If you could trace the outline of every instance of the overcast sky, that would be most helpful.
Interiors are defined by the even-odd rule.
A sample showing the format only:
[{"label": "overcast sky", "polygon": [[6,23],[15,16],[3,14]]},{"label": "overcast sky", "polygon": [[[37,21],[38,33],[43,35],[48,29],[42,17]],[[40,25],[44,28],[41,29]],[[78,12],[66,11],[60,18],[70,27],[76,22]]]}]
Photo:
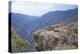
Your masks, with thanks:
[{"label": "overcast sky", "polygon": [[58,4],[50,3],[46,3],[32,2],[18,2],[14,1],[16,2],[12,2],[12,12],[17,13],[19,13],[27,15],[37,16],[41,16],[46,13],[50,11],[62,11],[76,8],[78,6],[76,5],[70,5],[66,4],[68,5],[62,4]]}]

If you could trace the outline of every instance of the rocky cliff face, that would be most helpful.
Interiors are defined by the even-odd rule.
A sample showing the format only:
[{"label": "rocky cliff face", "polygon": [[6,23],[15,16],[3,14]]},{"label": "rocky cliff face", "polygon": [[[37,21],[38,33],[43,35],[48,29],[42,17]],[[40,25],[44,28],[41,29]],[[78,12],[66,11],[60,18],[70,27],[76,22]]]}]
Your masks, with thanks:
[{"label": "rocky cliff face", "polygon": [[77,30],[78,32],[77,26],[78,28],[77,23],[69,23],[71,24],[67,24],[61,25],[62,24],[52,25],[48,26],[38,30],[33,33],[33,35],[35,39],[36,43],[35,44],[36,49],[39,51],[52,50],[66,49],[74,49],[78,47],[78,34]]}]

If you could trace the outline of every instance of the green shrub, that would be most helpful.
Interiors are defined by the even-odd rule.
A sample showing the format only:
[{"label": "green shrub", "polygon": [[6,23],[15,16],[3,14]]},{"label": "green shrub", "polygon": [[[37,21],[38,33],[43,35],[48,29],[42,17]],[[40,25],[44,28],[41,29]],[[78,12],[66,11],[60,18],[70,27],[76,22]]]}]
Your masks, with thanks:
[{"label": "green shrub", "polygon": [[28,40],[24,40],[20,38],[17,32],[12,28],[11,29],[11,40],[12,52],[20,52],[25,51],[25,50],[28,46],[29,45],[29,41]]}]

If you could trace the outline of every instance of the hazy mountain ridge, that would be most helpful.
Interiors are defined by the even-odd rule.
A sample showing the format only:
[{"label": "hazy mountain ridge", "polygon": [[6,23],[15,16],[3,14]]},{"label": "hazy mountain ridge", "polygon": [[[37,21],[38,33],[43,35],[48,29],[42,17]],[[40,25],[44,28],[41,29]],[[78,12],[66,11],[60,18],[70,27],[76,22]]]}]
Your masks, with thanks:
[{"label": "hazy mountain ridge", "polygon": [[11,23],[12,27],[14,27],[21,36],[21,37],[25,39],[25,35],[27,35],[28,31],[27,30],[29,26],[30,25],[36,20],[37,20],[38,17],[34,16],[30,16],[17,13],[10,13],[11,15]]},{"label": "hazy mountain ridge", "polygon": [[41,27],[47,26],[52,24],[56,24],[65,23],[76,21],[79,20],[77,18],[78,12],[77,14],[78,9],[76,7],[76,9],[64,11],[59,11],[49,12],[45,14],[38,20],[33,24],[33,29],[29,28],[32,30],[34,29],[35,30]]}]

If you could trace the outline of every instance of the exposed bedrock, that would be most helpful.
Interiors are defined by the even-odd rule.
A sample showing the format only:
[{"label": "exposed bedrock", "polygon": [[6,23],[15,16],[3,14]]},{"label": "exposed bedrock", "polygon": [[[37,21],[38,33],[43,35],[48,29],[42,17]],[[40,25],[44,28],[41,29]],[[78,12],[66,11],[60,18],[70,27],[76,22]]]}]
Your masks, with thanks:
[{"label": "exposed bedrock", "polygon": [[78,36],[77,27],[77,23],[69,23],[71,24],[63,25],[51,25],[38,30],[33,33],[33,34],[35,41],[35,46],[38,51],[52,50],[66,49],[73,49],[78,48]]}]

